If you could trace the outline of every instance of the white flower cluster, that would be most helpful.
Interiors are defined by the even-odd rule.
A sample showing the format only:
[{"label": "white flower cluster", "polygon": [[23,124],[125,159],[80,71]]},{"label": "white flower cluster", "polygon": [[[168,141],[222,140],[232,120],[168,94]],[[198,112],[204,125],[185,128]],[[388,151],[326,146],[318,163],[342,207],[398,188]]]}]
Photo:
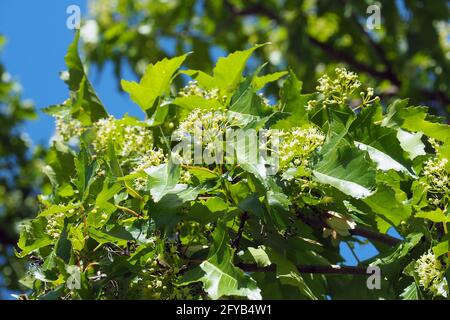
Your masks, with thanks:
[{"label": "white flower cluster", "polygon": [[[446,196],[450,195],[450,175],[447,171],[446,168],[448,161],[446,158],[439,158],[439,154],[438,151],[436,157],[425,162],[424,168],[422,173],[426,180],[425,184],[429,195],[428,202],[436,206],[442,206],[446,207],[447,203],[445,202],[447,201]],[[436,142],[431,139],[432,144]]]},{"label": "white flower cluster", "polygon": [[108,150],[108,144],[110,138],[114,140],[116,139],[117,126],[116,121],[113,116],[109,116],[108,118],[100,119],[93,125],[96,130],[96,137],[93,143],[94,148],[97,153],[100,153]]},{"label": "white flower cluster", "polygon": [[183,88],[180,90],[178,94],[182,97],[195,96],[199,96],[204,98],[208,100],[214,99],[217,100],[220,98],[219,95],[219,90],[216,88],[207,91],[199,87],[198,82],[194,80],[195,81],[189,81],[187,85]]},{"label": "white flower cluster", "polygon": [[58,213],[48,217],[47,220],[46,233],[51,237],[55,239],[59,238],[61,231],[63,227],[62,222],[62,218],[64,217],[64,213]]},{"label": "white flower cluster", "polygon": [[118,154],[124,158],[137,157],[143,157],[152,144],[152,137],[150,133],[146,128],[142,126],[128,125],[120,122],[120,120],[116,120],[112,115],[107,118],[98,120],[94,125],[96,132],[96,136],[93,142],[94,150],[98,153],[102,153],[106,151],[108,147],[109,139],[113,141],[118,148]]},{"label": "white flower cluster", "polygon": [[139,126],[126,126],[122,124],[121,126],[124,128],[122,149],[119,154],[123,157],[127,157],[135,154],[140,155],[145,155],[150,146],[152,146],[152,137],[149,131],[145,127]]},{"label": "white flower cluster", "polygon": [[345,102],[351,93],[362,85],[358,79],[358,75],[356,73],[347,71],[345,68],[335,68],[336,79],[332,79],[327,75],[322,76],[318,81],[318,85],[316,88],[318,91],[323,93],[328,99],[324,102],[328,104]]},{"label": "white flower cluster", "polygon": [[206,145],[213,142],[218,138],[223,138],[227,128],[228,122],[226,114],[223,112],[218,111],[214,112],[205,112],[199,109],[194,109],[187,118],[180,123],[178,129],[174,133],[173,137],[177,140],[182,140],[188,138],[194,138],[196,143],[200,143]]},{"label": "white flower cluster", "polygon": [[[206,152],[215,150],[217,143],[223,143],[229,122],[225,113],[220,111],[210,112],[206,112],[199,109],[194,109],[187,118],[180,123],[178,128],[173,133],[171,138],[175,141],[182,141],[187,144],[195,143],[195,147],[199,147]],[[173,153],[173,155],[178,162],[184,164],[190,164],[192,160],[191,154],[185,154],[181,155],[177,153]]]},{"label": "white flower cluster", "polygon": [[69,141],[74,137],[78,137],[84,133],[86,129],[85,129],[80,121],[76,119],[69,119],[61,114],[57,114],[59,115],[55,115],[55,120],[56,130],[57,136],[61,137],[63,141]]},{"label": "white flower cluster", "polygon": [[296,127],[288,131],[280,131],[281,139],[279,146],[280,165],[280,169],[295,168],[302,167],[306,169],[309,164],[309,158],[313,151],[323,144],[325,138],[324,134],[314,127],[306,128],[300,128]]},{"label": "white flower cluster", "polygon": [[[137,160],[136,165],[131,173],[132,174],[143,172],[146,169],[150,168],[150,167],[159,165],[165,161],[165,156],[162,150],[159,149],[155,150],[151,150]],[[145,190],[147,186],[147,180],[143,177],[137,177],[133,182],[134,186],[136,190],[141,191]]]},{"label": "white flower cluster", "polygon": [[[345,104],[355,90],[359,88],[361,84],[356,73],[348,71],[344,68],[336,68],[335,71],[336,77],[333,79],[326,75],[322,76],[318,81],[318,85],[316,88],[319,92],[323,93],[325,97],[324,104]],[[368,88],[366,92],[360,92],[362,100],[360,107],[368,105],[379,99],[378,97],[374,97],[374,88]],[[307,108],[311,108],[317,103],[312,101],[310,105],[309,102]]]},{"label": "white flower cluster", "polygon": [[422,286],[436,296],[442,296],[446,298],[448,294],[448,285],[445,277],[444,276],[445,271],[440,261],[436,257],[431,251],[431,250],[421,256],[416,262],[416,270],[419,277],[419,281],[421,286]]}]

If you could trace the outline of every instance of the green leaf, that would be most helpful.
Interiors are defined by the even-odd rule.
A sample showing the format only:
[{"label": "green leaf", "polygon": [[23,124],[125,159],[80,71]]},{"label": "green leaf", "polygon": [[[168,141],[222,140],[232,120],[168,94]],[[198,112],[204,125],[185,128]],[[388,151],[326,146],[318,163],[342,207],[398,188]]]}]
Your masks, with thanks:
[{"label": "green leaf", "polygon": [[206,111],[213,111],[224,110],[223,104],[214,99],[206,99],[200,96],[196,96],[192,96],[180,97],[175,98],[171,103],[180,107],[181,107],[180,113],[180,120],[181,120],[191,113],[195,109],[200,109]]},{"label": "green leaf", "polygon": [[276,274],[281,283],[287,285],[296,286],[307,298],[314,300],[318,299],[308,286],[303,278],[298,271],[295,265],[290,261],[286,258],[272,250],[267,253],[270,259],[276,266]]},{"label": "green leaf", "polygon": [[82,201],[86,200],[89,194],[89,190],[95,179],[96,173],[98,167],[98,163],[92,160],[88,152],[85,148],[82,148],[78,155],[75,159],[75,167],[77,172],[77,176],[76,185],[78,189],[79,193],[79,199]]},{"label": "green leaf", "polygon": [[450,222],[450,217],[446,216],[445,213],[440,209],[438,208],[433,211],[422,211],[415,214],[416,219],[417,218],[422,218],[430,220],[436,223],[446,223]]},{"label": "green leaf", "polygon": [[367,159],[367,153],[352,146],[346,141],[340,141],[337,146],[334,138],[325,143],[318,155],[320,160],[313,164],[313,174],[316,180],[321,183],[330,185],[340,190],[340,191],[357,199],[366,198],[374,193],[375,181],[375,171],[371,163]]},{"label": "green leaf", "polygon": [[101,245],[107,243],[115,243],[120,246],[121,245],[125,245],[128,241],[133,240],[133,236],[122,227],[116,227],[111,230],[106,232],[96,229],[92,227],[88,227],[88,234]]},{"label": "green leaf", "polygon": [[404,257],[408,256],[408,255],[412,249],[418,245],[424,235],[421,233],[410,233],[406,238],[404,242],[403,242],[398,246],[394,252],[381,259],[377,261],[377,265],[378,263],[385,264],[394,264]]},{"label": "green leaf", "polygon": [[57,213],[65,213],[72,209],[75,209],[80,207],[80,205],[78,204],[69,204],[67,205],[52,205],[45,210],[41,211],[38,215],[41,217],[44,217],[53,215]]},{"label": "green leaf", "polygon": [[290,113],[291,115],[285,119],[280,120],[275,126],[275,128],[288,128],[301,126],[308,122],[308,116],[305,107],[311,95],[302,95],[301,92],[303,84],[298,79],[293,71],[289,69],[289,75],[287,79],[284,83],[280,93],[281,99],[280,107],[281,111]]},{"label": "green leaf", "polygon": [[237,86],[241,81],[243,72],[247,61],[255,49],[265,45],[266,44],[256,45],[249,49],[242,51],[237,51],[228,55],[229,56],[219,58],[215,67],[213,70],[213,77],[199,70],[187,70],[182,72],[196,79],[201,87],[209,90],[214,88],[219,89],[222,95],[227,95],[233,92]]},{"label": "green leaf", "polygon": [[107,184],[105,183],[102,190],[97,196],[96,200],[96,204],[100,209],[105,211],[109,214],[113,213],[116,209],[116,207],[112,204],[108,202],[111,199],[117,194],[121,192],[124,188],[123,186],[119,184],[115,184],[113,185],[109,188]]},{"label": "green leaf", "polygon": [[280,71],[282,72],[277,72],[270,74],[262,76],[256,76],[253,80],[252,84],[255,89],[255,90],[259,90],[263,88],[267,83],[273,82],[278,80],[284,76],[289,73],[286,71]]},{"label": "green leaf", "polygon": [[226,57],[219,58],[215,67],[213,70],[213,82],[215,87],[219,88],[222,92],[227,93],[233,92],[236,87],[241,80],[243,72],[245,68],[246,62],[253,52],[255,50],[265,45],[264,43],[260,45],[256,45],[249,49],[242,51],[236,51]]},{"label": "green leaf", "polygon": [[200,266],[186,273],[178,285],[187,285],[191,283],[200,281],[203,283],[204,289],[212,299],[218,299],[225,296],[239,296],[246,297],[253,300],[258,300],[262,299],[260,292],[255,281],[232,263],[234,251],[228,244],[229,238],[223,225],[219,224],[216,228],[213,234],[213,243],[210,249],[207,260],[203,261]]},{"label": "green leaf", "polygon": [[257,116],[262,116],[264,112],[262,108],[262,103],[261,98],[255,91],[252,85],[252,80],[253,79],[249,78],[240,84],[238,88],[232,97],[229,110],[235,112]]},{"label": "green leaf", "polygon": [[397,100],[388,107],[388,112],[385,119],[383,121],[383,125],[388,126],[396,126],[414,132],[421,132],[428,136],[440,141],[445,142],[450,141],[450,128],[447,124],[437,123],[435,119],[431,119],[428,113],[428,108],[423,106],[411,107],[407,107],[408,100]]},{"label": "green leaf", "polygon": [[100,119],[108,116],[108,115],[103,105],[94,90],[88,79],[78,52],[79,32],[77,32],[73,42],[71,44],[65,57],[65,61],[68,69],[68,77],[64,80],[68,85],[70,90],[72,93],[71,112],[75,118],[80,120],[83,124],[88,125]]},{"label": "green leaf", "polygon": [[406,196],[403,198],[396,194],[394,190],[386,185],[382,184],[377,187],[377,191],[373,194],[363,200],[374,212],[383,216],[386,218],[396,226],[400,224],[402,220],[407,220],[410,216],[412,212],[411,206],[407,202]]},{"label": "green leaf", "polygon": [[27,221],[23,222],[20,226],[20,235],[18,243],[18,247],[22,250],[18,255],[20,257],[24,257],[30,253],[36,250],[47,246],[53,243],[55,241],[50,238],[46,232],[45,232],[47,224],[47,218],[39,217],[31,221]]},{"label": "green leaf", "polygon": [[415,175],[411,167],[412,163],[405,155],[397,137],[397,130],[381,126],[374,123],[380,120],[382,112],[381,106],[372,106],[363,109],[351,126],[349,131],[354,140],[354,143],[359,149],[367,151],[371,159],[377,164],[377,168],[383,171],[394,170],[403,172],[414,177]]},{"label": "green leaf", "polygon": [[72,244],[70,240],[68,238],[68,224],[65,220],[63,229],[59,238],[56,244],[55,249],[56,256],[60,258],[67,264],[69,263],[72,253]]},{"label": "green leaf", "polygon": [[[433,246],[432,250],[435,256],[438,257],[447,253],[450,252],[450,244],[448,239],[445,240],[446,241],[441,241],[441,242],[434,246]],[[448,238],[448,236],[446,237]]]},{"label": "green leaf", "polygon": [[164,58],[164,59],[154,64],[149,64],[142,78],[139,83],[122,80],[121,83],[123,90],[129,93],[132,100],[141,107],[142,111],[146,111],[154,106],[155,101],[160,97],[167,94],[174,74],[179,69],[186,58],[187,54],[170,59]]},{"label": "green leaf", "polygon": [[272,263],[263,246],[259,246],[258,248],[248,247],[248,250],[259,267],[265,267],[271,265]]},{"label": "green leaf", "polygon": [[420,300],[421,298],[420,290],[415,282],[412,283],[406,287],[400,295],[400,297],[404,300]]},{"label": "green leaf", "polygon": [[165,195],[175,188],[179,180],[180,176],[180,169],[179,165],[175,165],[170,160],[169,162],[157,166],[151,167],[145,170],[149,177],[150,192],[154,201],[157,202]]}]

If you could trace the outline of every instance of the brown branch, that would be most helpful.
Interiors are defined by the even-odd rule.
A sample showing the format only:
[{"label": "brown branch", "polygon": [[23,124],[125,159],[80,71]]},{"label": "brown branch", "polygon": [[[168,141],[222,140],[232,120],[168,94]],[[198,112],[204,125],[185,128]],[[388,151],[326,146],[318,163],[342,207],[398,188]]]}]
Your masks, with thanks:
[{"label": "brown branch", "polygon": [[[299,273],[320,274],[340,274],[363,275],[368,275],[366,266],[351,266],[329,265],[298,265],[296,267]],[[255,264],[242,263],[238,263],[234,265],[246,272],[276,272],[277,268],[276,264],[272,264],[268,266],[262,267]],[[190,260],[189,263],[192,264],[201,264],[204,260]]]},{"label": "brown branch", "polygon": [[[363,275],[367,275],[367,271],[366,267],[350,266],[328,265],[298,265],[297,269],[299,273],[325,274],[344,274]],[[276,272],[276,265],[273,264],[265,267],[260,267],[255,264],[251,264],[238,263],[236,266],[247,272]]]},{"label": "brown branch", "polygon": [[[369,239],[375,241],[386,244],[391,246],[395,246],[401,243],[402,241],[398,239],[391,236],[363,228],[356,225],[354,229],[349,229],[349,234],[356,236],[361,236]],[[297,217],[301,220],[306,224],[314,228],[329,228],[327,224],[323,220],[323,218],[327,218],[332,216],[327,212],[317,212],[317,216],[314,217],[308,216],[300,212],[297,212]]]},{"label": "brown branch", "polygon": [[402,242],[400,239],[384,234],[367,229],[360,227],[357,226],[353,229],[349,230],[350,234],[355,235],[361,236],[378,242],[384,243],[391,246],[395,246],[401,243]]},{"label": "brown branch", "polygon": [[240,218],[240,223],[236,238],[235,239],[233,242],[233,245],[236,250],[237,251],[238,251],[239,245],[241,240],[245,225],[245,223],[249,218],[249,214],[248,216],[247,212],[243,212]]},{"label": "brown branch", "polygon": [[0,229],[0,244],[7,246],[10,245],[16,245],[18,240],[18,238],[9,234],[4,230]]}]

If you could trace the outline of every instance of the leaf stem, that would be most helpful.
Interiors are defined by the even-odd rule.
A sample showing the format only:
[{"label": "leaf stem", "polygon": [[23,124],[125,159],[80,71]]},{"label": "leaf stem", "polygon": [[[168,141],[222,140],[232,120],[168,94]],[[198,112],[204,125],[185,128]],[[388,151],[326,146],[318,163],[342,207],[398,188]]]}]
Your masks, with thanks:
[{"label": "leaf stem", "polygon": [[129,213],[139,218],[143,218],[143,216],[137,213],[133,210],[126,207],[120,206],[121,205],[116,205],[116,209],[117,208],[124,211]]}]

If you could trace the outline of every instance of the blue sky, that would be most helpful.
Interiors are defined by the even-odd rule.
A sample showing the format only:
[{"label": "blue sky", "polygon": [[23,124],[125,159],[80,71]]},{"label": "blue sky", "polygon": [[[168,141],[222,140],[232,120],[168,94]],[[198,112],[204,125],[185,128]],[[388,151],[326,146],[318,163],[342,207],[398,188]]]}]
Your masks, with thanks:
[{"label": "blue sky", "polygon": [[[39,1],[21,0],[0,0],[0,33],[7,37],[7,42],[0,55],[0,59],[5,65],[7,70],[22,86],[23,98],[32,100],[37,109],[62,102],[68,98],[68,91],[65,84],[59,77],[59,72],[65,70],[64,57],[68,46],[73,39],[74,31],[66,28],[66,21],[69,16],[66,12],[68,6],[74,4],[79,5],[83,16],[87,16],[87,1],[65,0],[43,0]],[[127,96],[118,92],[112,66],[108,63],[101,73],[91,68],[90,78],[100,97],[110,113],[120,116],[127,112],[136,116],[140,116],[141,112],[139,108],[131,102]],[[46,145],[54,130],[53,118],[40,112],[38,120],[27,123],[24,129],[34,143],[41,143]],[[134,80],[135,77],[130,70],[125,68],[124,73],[125,78]]]}]

